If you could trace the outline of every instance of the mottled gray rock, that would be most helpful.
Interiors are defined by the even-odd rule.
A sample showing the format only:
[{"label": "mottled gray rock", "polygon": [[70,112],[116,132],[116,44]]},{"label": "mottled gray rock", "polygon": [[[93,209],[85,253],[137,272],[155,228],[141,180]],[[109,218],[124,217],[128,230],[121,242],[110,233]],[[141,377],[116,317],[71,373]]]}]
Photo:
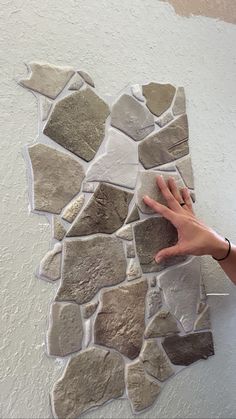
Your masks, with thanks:
[{"label": "mottled gray rock", "polygon": [[127,218],[125,223],[127,224],[131,223],[140,219],[139,213],[136,204],[132,207],[132,209],[129,214]]},{"label": "mottled gray rock", "polygon": [[133,230],[132,225],[127,225],[121,228],[116,232],[116,236],[122,239],[130,241],[133,240]]},{"label": "mottled gray rock", "polygon": [[143,221],[136,223],[133,228],[136,244],[136,251],[139,258],[140,263],[143,273],[152,272],[158,272],[164,269],[169,266],[179,263],[187,258],[181,256],[169,258],[162,262],[157,264],[154,258],[155,256],[161,249],[175,245],[178,239],[177,232],[175,228],[170,222],[161,217],[151,217]]},{"label": "mottled gray rock", "polygon": [[82,195],[77,196],[74,200],[69,203],[63,211],[62,216],[62,218],[69,222],[70,223],[72,223],[82,208],[84,204],[85,200],[85,198],[84,194],[80,194]]},{"label": "mottled gray rock", "polygon": [[145,300],[147,289],[147,280],[143,280],[138,282],[113,289],[103,292],[101,299],[101,309],[97,315],[94,327],[95,335],[95,343],[116,349],[121,353],[131,359],[136,358],[141,350],[145,325]]},{"label": "mottled gray rock", "polygon": [[185,113],[186,111],[186,103],[185,92],[183,87],[178,87],[174,101],[173,107],[172,110],[174,115],[180,115]]},{"label": "mottled gray rock", "polygon": [[136,85],[132,85],[131,88],[132,95],[138,100],[142,102],[146,101],[145,100],[145,99],[142,94],[142,90],[140,85],[138,84],[134,84]]},{"label": "mottled gray rock", "polygon": [[187,187],[191,189],[194,189],[194,179],[192,166],[191,161],[191,159],[189,155],[188,157],[182,160],[176,164],[176,166],[180,173]]},{"label": "mottled gray rock", "polygon": [[39,100],[40,100],[40,108],[41,120],[44,121],[47,119],[49,114],[52,107],[52,104],[53,102],[44,96],[41,96]]},{"label": "mottled gray rock", "polygon": [[53,99],[55,99],[62,90],[73,75],[75,73],[72,67],[68,67],[56,66],[46,63],[38,62],[29,62],[28,68],[31,72],[28,79],[21,79],[19,83],[24,87],[40,93]]},{"label": "mottled gray rock", "polygon": [[183,336],[172,336],[165,338],[162,344],[168,356],[173,364],[178,365],[183,365],[187,366],[201,359],[206,359],[210,356],[214,355],[214,348],[212,334],[211,332],[200,332],[198,333],[190,334]]},{"label": "mottled gray rock", "polygon": [[159,289],[150,289],[147,296],[147,312],[148,318],[152,317],[155,314],[161,309],[162,305],[162,301],[161,294]]},{"label": "mottled gray rock", "polygon": [[171,112],[168,112],[164,114],[160,117],[158,119],[156,122],[161,128],[163,127],[173,120],[174,118]]},{"label": "mottled gray rock", "polygon": [[205,329],[209,329],[211,328],[210,315],[210,309],[208,305],[206,305],[203,310],[198,317],[195,322],[194,327],[194,331],[202,330]]},{"label": "mottled gray rock", "polygon": [[123,133],[110,129],[108,133],[108,140],[107,140],[105,153],[98,158],[89,168],[86,177],[86,181],[104,181],[113,184],[126,187],[131,189],[135,188],[138,171],[138,151],[135,143]]},{"label": "mottled gray rock", "polygon": [[141,361],[137,361],[134,363],[128,365],[127,370],[127,388],[128,396],[132,406],[134,412],[138,412],[143,410],[149,407],[153,404],[160,392],[161,388],[159,384],[153,379],[148,376],[145,372],[144,366]]},{"label": "mottled gray rock", "polygon": [[61,257],[62,247],[60,243],[56,243],[53,249],[47,252],[43,259],[42,260],[39,267],[39,276],[43,279],[45,278],[51,281],[55,281],[59,279],[61,276]]},{"label": "mottled gray rock", "polygon": [[80,236],[98,233],[104,233],[111,234],[122,226],[128,213],[128,207],[133,195],[130,193],[107,184],[101,182],[95,192],[88,202],[81,213],[77,217],[67,233],[68,237],[76,236]]},{"label": "mottled gray rock", "polygon": [[83,80],[77,73],[74,78],[73,77],[72,82],[69,87],[69,90],[79,90],[83,85]]},{"label": "mottled gray rock", "polygon": [[84,170],[80,163],[66,154],[45,145],[38,143],[28,148],[33,174],[33,183],[34,191],[33,208],[34,210],[45,211],[59,214],[64,206],[80,191],[81,184],[84,177]]},{"label": "mottled gray rock", "polygon": [[135,256],[135,248],[133,242],[131,243],[127,243],[126,246],[126,254],[127,258],[134,258]]},{"label": "mottled gray rock", "polygon": [[153,82],[143,86],[143,94],[146,98],[146,104],[150,111],[157,116],[159,116],[167,110],[170,106],[173,100],[176,91],[175,87],[169,84],[165,84],[153,83]]},{"label": "mottled gray rock", "polygon": [[44,129],[43,133],[59,144],[78,156],[87,161],[90,161],[95,155],[104,137],[105,131],[105,122],[110,112],[106,103],[89,88],[78,91],[69,95],[57,102]]},{"label": "mottled gray rock", "polygon": [[102,405],[109,400],[117,398],[122,396],[125,388],[124,375],[124,363],[121,356],[117,353],[99,348],[89,348],[70,359],[63,374],[62,378],[57,381],[53,388],[51,400],[54,417],[66,419],[78,418],[82,413],[93,407]]},{"label": "mottled gray rock", "polygon": [[83,192],[92,193],[95,191],[96,187],[97,186],[93,183],[84,182],[82,186],[82,190]]},{"label": "mottled gray rock", "polygon": [[157,283],[157,280],[155,276],[153,276],[150,280],[150,286],[152,287],[156,287]]},{"label": "mottled gray rock", "polygon": [[172,314],[169,311],[162,309],[152,318],[145,331],[145,338],[153,338],[170,335],[179,333],[180,331],[176,320]]},{"label": "mottled gray rock", "polygon": [[182,324],[185,331],[188,332],[192,330],[196,317],[198,303],[200,299],[200,289],[201,271],[200,260],[197,258],[193,258],[190,262],[175,268],[175,270],[171,272],[166,272],[161,275],[159,279],[164,299],[170,310]]},{"label": "mottled gray rock", "polygon": [[154,130],[154,119],[153,115],[149,112],[147,108],[136,100],[131,96],[124,93],[114,105],[113,104],[111,115],[111,125],[116,128],[122,131],[126,134],[130,136],[133,140],[138,141],[142,140]]},{"label": "mottled gray rock", "polygon": [[67,239],[64,243],[64,256],[62,276],[62,281],[56,297],[56,301],[74,301],[80,304],[84,304],[91,300],[102,287],[115,285],[123,281],[126,276],[126,260],[122,242],[118,239],[114,237],[98,235],[92,238],[71,240]]},{"label": "mottled gray rock", "polygon": [[130,281],[141,277],[142,275],[142,271],[141,271],[139,263],[135,259],[131,259],[128,263],[127,272],[127,280]]},{"label": "mottled gray rock", "polygon": [[64,237],[66,233],[66,230],[63,224],[62,223],[61,219],[59,216],[55,216],[54,214],[52,221],[52,234],[53,238],[59,241],[61,241]]},{"label": "mottled gray rock", "polygon": [[164,352],[160,347],[156,341],[157,340],[149,340],[144,342],[144,345],[140,354],[140,359],[143,363],[146,372],[153,377],[161,381],[165,381],[174,374],[174,371],[170,364],[168,359]]},{"label": "mottled gray rock", "polygon": [[188,124],[186,115],[182,115],[171,123],[166,127],[154,134],[150,136],[139,144],[139,157],[142,164],[147,169],[167,163],[175,160],[188,154],[189,153],[188,138]]},{"label": "mottled gray rock", "polygon": [[47,334],[47,338],[48,354],[55,356],[63,357],[71,353],[79,351],[82,347],[83,333],[83,327],[79,304],[67,302],[54,302],[51,307],[51,316],[49,329]]},{"label": "mottled gray rock", "polygon": [[82,77],[84,81],[92,87],[96,87],[95,86],[94,82],[91,77],[87,72],[83,71],[78,71],[78,74]]},{"label": "mottled gray rock", "polygon": [[87,319],[93,315],[97,308],[99,303],[97,302],[93,302],[86,304],[83,308],[83,315],[85,319]]}]

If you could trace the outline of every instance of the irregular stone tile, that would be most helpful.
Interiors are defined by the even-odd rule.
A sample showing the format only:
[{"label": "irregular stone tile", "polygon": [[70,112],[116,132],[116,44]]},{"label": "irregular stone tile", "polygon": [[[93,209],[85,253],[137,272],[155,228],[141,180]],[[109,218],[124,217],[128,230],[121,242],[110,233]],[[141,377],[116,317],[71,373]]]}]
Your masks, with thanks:
[{"label": "irregular stone tile", "polygon": [[135,204],[132,209],[130,213],[127,218],[125,223],[127,224],[131,223],[140,219],[139,213],[136,204]]},{"label": "irregular stone tile", "polygon": [[141,277],[142,276],[142,272],[140,268],[139,264],[135,259],[131,259],[128,264],[127,270],[126,275],[127,273],[127,280],[130,281]]},{"label": "irregular stone tile", "polygon": [[135,250],[133,242],[131,243],[127,243],[126,246],[126,254],[127,258],[134,258],[135,256]]},{"label": "irregular stone tile", "polygon": [[200,291],[201,269],[199,258],[195,258],[184,265],[175,268],[175,270],[171,272],[166,272],[161,275],[159,279],[165,301],[170,310],[181,323],[185,331],[188,332],[192,330],[196,317],[197,308],[200,297]]},{"label": "irregular stone tile", "polygon": [[104,137],[105,131],[105,122],[110,112],[106,103],[89,88],[78,91],[69,95],[57,102],[43,131],[45,135],[46,135],[62,146],[83,159],[89,162],[94,157]]},{"label": "irregular stone tile", "polygon": [[94,340],[96,344],[105,345],[105,346],[114,348],[132,360],[138,356],[142,346],[143,334],[145,326],[145,300],[147,289],[147,280],[143,280],[138,282],[123,286],[103,292],[101,299],[101,309],[98,313],[95,322],[94,328],[95,336]]},{"label": "irregular stone tile", "polygon": [[202,330],[205,329],[209,329],[211,328],[210,315],[210,310],[209,306],[206,305],[204,309],[200,314],[196,321],[195,322],[194,327],[194,331]]},{"label": "irregular stone tile", "polygon": [[179,333],[180,331],[176,320],[172,314],[169,311],[162,309],[152,318],[145,331],[145,338],[153,338],[170,335]]},{"label": "irregular stone tile", "polygon": [[150,286],[152,287],[156,287],[157,283],[157,280],[155,276],[151,278],[150,282]]},{"label": "irregular stone tile", "polygon": [[143,273],[152,272],[158,272],[168,267],[183,261],[187,258],[182,256],[169,258],[162,262],[157,264],[154,258],[155,256],[161,249],[175,245],[178,239],[176,230],[174,226],[168,221],[161,217],[151,217],[143,221],[136,223],[133,228],[136,244],[136,250]]},{"label": "irregular stone tile", "polygon": [[99,303],[97,302],[93,302],[86,304],[83,308],[83,317],[86,319],[90,318],[93,315],[97,308]]},{"label": "irregular stone tile", "polygon": [[93,87],[95,87],[94,81],[93,81],[91,77],[87,72],[83,71],[78,71],[78,73],[83,79],[86,83]]},{"label": "irregular stone tile", "polygon": [[64,226],[61,221],[61,218],[58,216],[53,216],[52,223],[52,234],[53,238],[59,241],[61,241],[64,237],[66,233],[66,230]]},{"label": "irregular stone tile", "polygon": [[45,97],[43,96],[41,96],[40,99],[40,108],[41,120],[43,121],[47,119],[49,114],[52,107],[52,103],[54,103]]},{"label": "irregular stone tile", "polygon": [[44,277],[51,281],[55,281],[59,279],[61,276],[61,257],[62,247],[60,243],[56,243],[53,248],[53,249],[47,252],[40,263],[39,270],[39,276],[43,279]]},{"label": "irregular stone tile", "polygon": [[155,314],[161,309],[162,305],[162,301],[161,294],[159,289],[150,289],[147,296],[147,314],[148,318],[152,317]]},{"label": "irregular stone tile", "polygon": [[124,93],[114,105],[113,104],[111,115],[111,125],[116,128],[122,131],[126,134],[130,136],[133,140],[138,141],[142,140],[154,130],[154,118],[153,116],[144,105],[141,104],[131,96]]},{"label": "irregular stone tile", "polygon": [[142,102],[146,101],[145,100],[142,94],[142,90],[140,85],[138,84],[134,84],[136,85],[132,85],[131,88],[132,95],[138,100]]},{"label": "irregular stone tile", "polygon": [[161,388],[159,384],[153,379],[149,377],[145,372],[144,366],[141,361],[135,361],[137,362],[128,365],[127,370],[127,388],[128,396],[134,411],[137,412],[141,411],[149,407],[153,404],[160,392]]},{"label": "irregular stone tile", "polygon": [[83,192],[92,193],[95,191],[96,187],[97,186],[93,183],[84,182],[82,188],[82,190]]},{"label": "irregular stone tile", "polygon": [[59,214],[64,206],[80,191],[81,184],[84,177],[84,170],[80,163],[66,154],[45,145],[38,143],[28,148],[33,174],[33,183],[34,191],[33,208],[34,210],[45,211]]},{"label": "irregular stone tile", "polygon": [[188,138],[188,124],[186,114],[179,117],[166,127],[154,134],[149,137],[141,143],[139,145],[139,157],[142,164],[147,169],[173,161],[188,154],[189,153]]},{"label": "irregular stone tile", "polygon": [[164,352],[155,340],[149,340],[144,342],[144,345],[140,354],[140,359],[143,363],[145,371],[150,375],[155,378],[161,381],[165,381],[174,374],[174,371],[170,364],[168,359]]},{"label": "irregular stone tile", "polygon": [[67,233],[68,237],[76,236],[80,236],[98,233],[105,233],[109,234],[112,233],[122,226],[127,215],[128,211],[128,207],[133,195],[130,193],[107,184],[101,183],[98,187],[81,213],[77,217]]},{"label": "irregular stone tile", "polygon": [[170,106],[174,97],[176,91],[175,87],[169,84],[149,83],[148,85],[144,85],[143,88],[143,94],[146,98],[146,104],[150,111],[157,116],[159,116],[167,110]]},{"label": "irregular stone tile", "polygon": [[79,351],[82,347],[83,333],[83,327],[79,304],[67,302],[54,302],[51,307],[51,320],[47,336],[48,350],[48,354],[55,356],[63,357],[71,353]]},{"label": "irregular stone tile", "polygon": [[187,366],[201,359],[206,359],[210,356],[214,355],[214,350],[212,334],[211,332],[200,332],[198,333],[190,334],[183,336],[172,336],[165,338],[162,344],[168,356],[173,364],[178,365],[183,365]]},{"label": "irregular stone tile", "polygon": [[71,358],[68,363],[62,377],[55,383],[51,397],[53,413],[55,417],[67,419],[75,418],[79,417],[82,413],[93,407],[102,405],[109,400],[117,398],[122,396],[125,388],[124,375],[124,363],[122,357],[117,353],[103,349],[94,347],[86,350]]},{"label": "irregular stone tile", "polygon": [[77,74],[76,75],[73,79],[72,82],[69,87],[68,90],[79,90],[83,85],[83,81],[81,77]]},{"label": "irregular stone tile", "polygon": [[180,176],[177,172],[173,172],[151,171],[140,171],[139,173],[137,191],[137,203],[139,208],[142,212],[146,214],[151,214],[156,212],[153,210],[144,203],[143,198],[146,194],[147,195],[156,201],[164,205],[168,205],[160,190],[157,184],[157,176],[161,174],[166,182],[169,177],[173,177],[179,189],[183,188],[185,186]]},{"label": "irregular stone tile", "polygon": [[133,240],[133,230],[132,225],[128,225],[123,227],[116,232],[116,236],[122,239],[130,241]]},{"label": "irregular stone tile", "polygon": [[108,133],[108,140],[107,140],[105,153],[98,158],[89,168],[86,177],[86,181],[104,181],[113,184],[126,187],[131,189],[135,188],[138,171],[138,151],[135,143],[125,135],[112,129],[110,129]]},{"label": "irregular stone tile", "polygon": [[166,113],[160,117],[158,119],[156,122],[161,128],[163,127],[173,120],[174,118],[171,112],[168,112]]},{"label": "irregular stone tile", "polygon": [[177,163],[176,166],[180,173],[187,187],[191,189],[194,189],[194,179],[192,166],[191,161],[191,159],[189,155],[187,158]]},{"label": "irregular stone tile", "polygon": [[85,198],[84,194],[82,194],[78,196],[72,201],[67,205],[62,214],[62,218],[69,222],[70,223],[72,223],[82,208],[84,204],[85,200]]},{"label": "irregular stone tile", "polygon": [[174,115],[178,115],[185,114],[186,112],[186,103],[185,92],[183,87],[178,87],[172,110]]},{"label": "irregular stone tile", "polygon": [[126,261],[122,241],[114,237],[98,235],[98,236],[91,238],[71,240],[67,239],[64,243],[64,257],[62,275],[62,281],[56,297],[56,301],[74,301],[80,304],[88,303],[102,287],[115,285],[123,281],[126,276]]},{"label": "irregular stone tile", "polygon": [[73,75],[75,73],[72,67],[68,67],[56,66],[46,63],[36,62],[30,62],[28,66],[27,66],[31,72],[28,79],[21,79],[19,83],[24,87],[40,93],[53,99],[55,99],[59,94]]}]

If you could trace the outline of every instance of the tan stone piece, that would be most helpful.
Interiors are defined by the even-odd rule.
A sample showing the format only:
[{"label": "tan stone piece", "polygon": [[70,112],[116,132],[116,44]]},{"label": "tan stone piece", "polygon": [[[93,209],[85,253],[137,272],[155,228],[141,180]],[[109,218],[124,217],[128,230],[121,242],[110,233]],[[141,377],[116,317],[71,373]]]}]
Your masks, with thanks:
[{"label": "tan stone piece", "polygon": [[146,100],[146,104],[149,109],[154,115],[159,116],[165,112],[170,106],[173,100],[176,91],[175,87],[170,84],[161,84],[152,82],[146,85],[143,85],[143,95],[145,96]]}]

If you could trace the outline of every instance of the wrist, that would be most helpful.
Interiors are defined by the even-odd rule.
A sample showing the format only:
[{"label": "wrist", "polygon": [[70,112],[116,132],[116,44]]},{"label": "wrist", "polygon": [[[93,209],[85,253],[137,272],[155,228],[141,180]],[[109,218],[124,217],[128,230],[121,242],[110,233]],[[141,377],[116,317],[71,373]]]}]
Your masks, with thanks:
[{"label": "wrist", "polygon": [[228,241],[224,240],[226,239],[222,237],[221,236],[216,234],[215,236],[212,244],[213,244],[210,254],[214,259],[219,260],[225,258],[229,249],[229,245]]}]

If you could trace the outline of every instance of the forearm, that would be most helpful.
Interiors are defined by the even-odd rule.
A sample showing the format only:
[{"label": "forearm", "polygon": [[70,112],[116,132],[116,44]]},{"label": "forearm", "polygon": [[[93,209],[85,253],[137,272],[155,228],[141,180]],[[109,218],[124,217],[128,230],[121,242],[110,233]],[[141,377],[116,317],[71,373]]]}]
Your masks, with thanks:
[{"label": "forearm", "polygon": [[[231,245],[231,250],[229,255],[225,260],[219,261],[218,262],[221,267],[229,278],[235,285],[236,283],[236,246],[232,244]],[[217,244],[217,245],[212,255],[212,256],[217,258],[218,259],[219,259],[225,255],[226,255],[229,248],[229,246],[227,242],[222,238],[221,238]]]}]

